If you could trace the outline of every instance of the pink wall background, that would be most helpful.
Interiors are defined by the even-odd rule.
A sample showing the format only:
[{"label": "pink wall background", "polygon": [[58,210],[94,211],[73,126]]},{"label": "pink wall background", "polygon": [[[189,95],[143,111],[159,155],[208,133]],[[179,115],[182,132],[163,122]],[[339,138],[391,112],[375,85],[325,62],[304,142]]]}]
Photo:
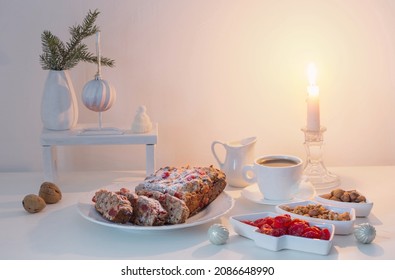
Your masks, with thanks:
[{"label": "pink wall background", "polygon": [[[395,155],[395,2],[388,0],[344,0],[318,1],[314,0],[248,1],[203,0],[195,1],[169,0],[97,1],[80,1],[72,0],[8,1],[0,0],[0,130],[0,171],[42,171],[40,140],[41,125],[40,110],[42,91],[47,72],[41,69],[38,57],[41,52],[41,32],[47,28],[64,40],[69,40],[68,27],[81,22],[89,9],[97,9],[101,12],[97,24],[101,27],[102,54],[116,60],[116,68],[102,68],[103,77],[112,83],[117,91],[117,101],[111,109],[103,114],[103,121],[120,126],[130,126],[138,106],[145,105],[152,120],[159,124],[159,142],[157,146],[157,166],[190,164],[195,165],[216,164],[210,150],[211,142],[215,140],[229,141],[257,135],[256,155],[271,153],[287,153],[305,158],[304,137],[300,129],[306,124],[307,64],[313,60],[318,68],[318,84],[320,88],[321,122],[328,129],[325,135],[325,161],[328,166],[367,165],[395,165]],[[121,170],[144,169],[144,148],[140,146],[96,146],[92,147],[67,147],[60,149],[60,168],[67,170]],[[81,63],[70,72],[78,95],[80,123],[97,122],[97,114],[83,107],[80,94],[85,83],[94,77],[96,66]],[[89,45],[94,51],[94,36]]]}]

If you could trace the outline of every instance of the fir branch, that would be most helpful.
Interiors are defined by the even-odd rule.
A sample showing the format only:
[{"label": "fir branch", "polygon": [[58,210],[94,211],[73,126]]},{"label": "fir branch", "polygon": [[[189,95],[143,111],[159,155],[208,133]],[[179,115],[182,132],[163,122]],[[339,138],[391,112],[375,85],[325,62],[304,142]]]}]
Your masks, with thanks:
[{"label": "fir branch", "polygon": [[[76,25],[69,28],[69,32],[71,36],[70,40],[65,44],[56,36],[49,31],[44,31],[41,37],[43,53],[39,56],[41,65],[44,70],[65,70],[73,68],[81,61],[92,63],[97,63],[97,57],[90,53],[86,45],[81,41],[97,33],[100,29],[94,24],[100,12],[96,10],[93,11],[89,10],[81,25]],[[102,56],[101,60],[101,64],[105,66],[114,67],[115,61]]]},{"label": "fir branch", "polygon": [[[108,58],[101,56],[100,62],[102,66],[114,67],[115,65],[115,61],[109,58]],[[90,55],[92,54],[87,54],[82,60],[89,63],[98,63],[98,57],[96,56]]]},{"label": "fir branch", "polygon": [[43,54],[40,57],[41,63],[44,69],[51,69],[58,70],[58,69],[61,64],[61,59],[60,59],[63,55],[65,51],[65,48],[63,43],[58,37],[54,35],[49,31],[44,31],[42,35]]},{"label": "fir branch", "polygon": [[99,28],[94,24],[100,12],[96,10],[94,11],[89,10],[88,14],[84,19],[82,25],[78,25],[70,27],[69,30],[71,37],[70,42],[67,43],[67,50],[64,60],[67,60],[71,57],[75,56],[75,49],[81,49],[81,42],[86,38],[91,36],[95,34],[99,31]]}]

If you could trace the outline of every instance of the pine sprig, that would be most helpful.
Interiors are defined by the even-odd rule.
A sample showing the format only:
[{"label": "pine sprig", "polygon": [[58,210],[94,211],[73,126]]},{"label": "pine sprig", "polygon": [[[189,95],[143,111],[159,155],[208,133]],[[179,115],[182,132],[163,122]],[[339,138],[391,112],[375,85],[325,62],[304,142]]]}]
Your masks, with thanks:
[{"label": "pine sprig", "polygon": [[[53,35],[50,31],[46,30],[41,34],[42,47],[43,53],[39,56],[41,65],[44,70],[67,70],[73,68],[81,61],[92,63],[98,63],[96,56],[89,52],[87,45],[83,43],[83,40],[95,34],[100,31],[98,27],[95,24],[97,18],[100,13],[96,10],[93,11],[89,10],[81,25],[76,25],[69,28],[69,32],[71,36],[69,42],[63,43],[57,36]],[[101,61],[101,65],[106,66],[113,67],[116,61],[102,56]]]}]

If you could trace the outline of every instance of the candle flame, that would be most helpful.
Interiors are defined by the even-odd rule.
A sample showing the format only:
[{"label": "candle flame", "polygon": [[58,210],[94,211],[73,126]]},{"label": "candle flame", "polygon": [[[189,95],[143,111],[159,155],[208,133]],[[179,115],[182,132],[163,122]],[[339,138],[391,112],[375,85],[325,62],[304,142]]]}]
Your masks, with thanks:
[{"label": "candle flame", "polygon": [[307,75],[308,73],[308,78],[310,85],[315,85],[316,82],[317,72],[316,68],[314,63],[310,63],[308,66]]}]

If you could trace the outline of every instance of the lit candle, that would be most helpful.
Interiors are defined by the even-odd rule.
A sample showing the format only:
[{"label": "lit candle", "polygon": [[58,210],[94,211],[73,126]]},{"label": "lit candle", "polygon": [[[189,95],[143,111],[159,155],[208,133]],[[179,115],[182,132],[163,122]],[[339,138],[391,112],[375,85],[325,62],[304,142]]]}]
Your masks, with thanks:
[{"label": "lit candle", "polygon": [[317,72],[314,64],[312,62],[308,67],[308,73],[309,85],[307,89],[308,93],[307,102],[307,131],[320,131],[320,119],[319,96],[319,89],[316,84],[316,80]]}]

